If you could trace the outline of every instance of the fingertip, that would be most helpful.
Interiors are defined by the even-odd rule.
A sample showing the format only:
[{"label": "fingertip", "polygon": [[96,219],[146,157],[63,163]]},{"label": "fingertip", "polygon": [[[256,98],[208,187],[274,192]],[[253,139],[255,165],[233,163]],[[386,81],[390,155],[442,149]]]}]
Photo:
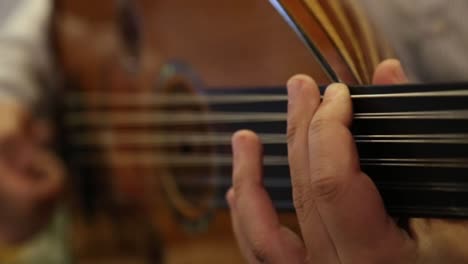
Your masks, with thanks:
[{"label": "fingertip", "polygon": [[287,85],[288,88],[296,88],[301,85],[297,85],[299,84],[306,83],[309,84],[316,84],[315,80],[308,75],[304,74],[297,74],[293,76],[288,80]]},{"label": "fingertip", "polygon": [[246,138],[256,137],[255,131],[254,133],[253,131],[246,129],[241,129],[243,130],[236,131],[233,136],[233,139],[236,140],[244,140]]},{"label": "fingertip", "polygon": [[259,138],[253,131],[247,130],[240,130],[235,133],[232,137],[233,164],[234,172],[241,167],[245,167],[245,164],[250,164],[248,167],[251,167],[251,163],[252,164],[256,164],[261,161],[261,143]]},{"label": "fingertip", "polygon": [[397,59],[393,58],[389,58],[384,60],[379,64],[377,68],[382,67],[401,67],[401,62]]},{"label": "fingertip", "polygon": [[228,191],[227,191],[225,196],[226,200],[227,201],[230,208],[233,208],[234,206],[235,195],[234,188],[232,187],[230,187]]},{"label": "fingertip", "polygon": [[350,92],[347,86],[338,82],[333,84],[329,85],[325,91],[324,97],[322,103],[313,119],[311,125],[317,125],[316,121],[321,120],[328,120],[328,122],[336,122],[347,127],[351,124],[352,120],[352,113],[353,113],[351,97]]},{"label": "fingertip", "polygon": [[403,69],[402,65],[400,61],[396,59],[387,59],[379,64],[376,69],[374,75],[373,84],[377,85],[394,84],[399,84],[404,83],[408,81],[408,79]]},{"label": "fingertip", "polygon": [[329,100],[327,101],[334,100],[339,97],[349,97],[350,95],[348,87],[344,84],[340,83],[334,83],[330,85],[329,85],[325,91],[324,98],[324,100]]},{"label": "fingertip", "polygon": [[290,78],[287,83],[288,92],[288,96],[290,101],[293,100],[302,94],[303,94],[305,89],[309,88],[313,91],[314,90],[316,90],[318,95],[318,87],[314,79],[307,75],[303,74],[297,74]]},{"label": "fingertip", "polygon": [[242,147],[246,145],[253,144],[259,144],[260,140],[256,133],[250,130],[240,130],[236,132],[235,132],[232,137],[232,144],[235,151],[238,147]]}]

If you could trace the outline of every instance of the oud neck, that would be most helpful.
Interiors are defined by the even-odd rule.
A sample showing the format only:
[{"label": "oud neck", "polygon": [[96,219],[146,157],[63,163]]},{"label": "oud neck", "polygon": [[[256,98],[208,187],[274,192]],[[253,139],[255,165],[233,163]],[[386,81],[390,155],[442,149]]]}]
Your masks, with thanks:
[{"label": "oud neck", "polygon": [[[415,122],[419,120],[461,120],[468,119],[468,112],[463,112],[468,109],[468,83],[454,83],[452,84],[423,84],[368,86],[349,86],[353,104],[354,117],[355,121],[360,120],[405,120]],[[285,123],[284,116],[287,110],[287,89],[283,86],[275,87],[245,87],[237,88],[233,87],[209,89],[205,92],[208,97],[213,96],[217,98],[224,97],[229,100],[207,100],[210,109],[214,112],[229,114],[234,114],[245,117],[246,121],[242,122],[241,118],[234,121],[225,120],[221,126],[231,128],[230,131],[237,128],[242,129],[253,125],[266,128],[266,132],[285,133],[284,127],[279,130],[275,129],[275,123]],[[440,127],[423,127],[405,126],[407,133],[414,130],[422,130],[427,133],[434,133],[443,132]],[[384,134],[394,134],[395,131],[391,130],[380,131]],[[321,86],[320,90],[322,95],[326,87]],[[361,132],[357,128],[355,124],[355,132]],[[255,131],[263,131],[263,128]]]},{"label": "oud neck", "polygon": [[[185,187],[206,189],[214,186],[219,190],[218,205],[223,205],[225,191],[231,186],[231,166],[230,135],[238,129],[250,129],[260,134],[264,147],[264,183],[278,209],[289,210],[293,209],[287,154],[286,127],[287,96],[285,87],[208,89],[200,96],[193,96],[193,92],[162,95],[109,94],[96,105],[84,105],[75,99],[94,98],[91,94],[84,93],[82,97],[73,96],[72,104],[66,106],[71,111],[65,117],[69,147],[76,151],[75,162],[94,166],[96,159],[89,155],[83,156],[84,151],[95,146],[124,146],[115,165],[121,166],[137,162],[143,166],[171,166],[184,178],[191,169],[203,167],[209,170],[193,172],[218,177],[213,183],[210,177],[197,177],[180,183]],[[354,113],[354,121],[351,129],[357,146],[362,170],[367,173],[377,186],[390,213],[399,216],[458,217],[468,217],[468,83],[420,85],[350,87]],[[121,135],[113,133],[110,138],[97,132],[114,128],[124,128]],[[163,156],[137,150],[168,149]],[[84,128],[97,133],[96,137],[89,133],[82,135]],[[140,156],[127,154],[135,148]]]},{"label": "oud neck", "polygon": [[[354,118],[352,129],[360,156],[362,169],[373,179],[382,195],[390,213],[398,215],[425,216],[468,216],[468,148],[468,83],[423,85],[423,84],[392,86],[349,86],[353,102]],[[259,134],[264,144],[265,185],[278,209],[292,210],[291,188],[287,161],[286,130],[287,93],[286,87],[260,87],[256,88],[231,88],[207,90],[207,96],[225,96],[233,99],[228,103],[210,102],[210,110],[227,116],[233,115],[241,118],[215,124],[212,129],[219,133],[229,133],[241,129],[251,129]],[[219,149],[221,153],[230,153],[229,147]],[[325,88],[320,87],[322,94]],[[229,174],[229,169],[224,172]]]}]

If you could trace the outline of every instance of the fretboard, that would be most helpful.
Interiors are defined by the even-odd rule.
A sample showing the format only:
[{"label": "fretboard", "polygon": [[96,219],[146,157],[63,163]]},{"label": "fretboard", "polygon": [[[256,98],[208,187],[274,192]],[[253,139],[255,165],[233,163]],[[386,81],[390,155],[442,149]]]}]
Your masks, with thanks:
[{"label": "fretboard", "polygon": [[[350,87],[354,111],[354,119],[352,129],[360,156],[362,170],[370,176],[377,186],[390,214],[400,216],[449,217],[468,217],[468,84],[436,84],[434,85],[418,85],[363,87]],[[232,116],[244,117],[236,120],[213,123],[212,128],[215,134],[227,134],[240,129],[252,129],[263,138],[265,160],[264,183],[279,210],[293,210],[285,133],[286,123],[287,96],[285,87],[267,88],[260,87],[256,89],[209,89],[206,97],[215,99],[219,96],[234,98],[230,103],[212,100],[210,111],[227,117]],[[230,165],[224,165],[220,171],[221,195],[230,184]],[[219,156],[230,155],[230,147],[225,145],[218,147]]]}]

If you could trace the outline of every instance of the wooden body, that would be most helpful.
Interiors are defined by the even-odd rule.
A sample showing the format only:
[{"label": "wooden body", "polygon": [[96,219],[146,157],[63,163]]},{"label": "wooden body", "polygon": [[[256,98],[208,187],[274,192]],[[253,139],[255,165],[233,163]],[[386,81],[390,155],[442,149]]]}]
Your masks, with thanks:
[{"label": "wooden body", "polygon": [[[82,0],[56,0],[51,35],[58,65],[63,72],[65,93],[79,92],[77,98],[86,107],[97,107],[102,101],[86,96],[88,92],[164,94],[164,86],[159,85],[161,69],[168,60],[176,58],[190,65],[205,84],[192,90],[194,95],[205,87],[282,85],[290,75],[300,72],[310,74],[323,84],[330,81],[312,55],[266,0],[205,0],[197,1],[175,0],[104,0],[100,1]],[[73,225],[71,241],[78,263],[243,263],[232,234],[228,212],[224,210],[214,211],[212,217],[196,226],[183,224],[167,194],[163,179],[171,176],[168,166],[110,166],[102,170],[77,170],[72,162],[70,169],[70,183]],[[376,63],[389,54],[383,46],[374,44],[378,38],[367,25],[363,15],[352,4],[352,0],[273,0],[288,13],[304,39],[314,44],[334,70],[337,78],[351,84],[368,84]],[[444,234],[445,222],[414,220],[409,225],[421,226],[431,243],[438,240],[445,247],[456,232]],[[98,148],[94,152],[103,164],[118,160],[124,151],[140,151],[127,144],[119,142],[109,148]],[[106,128],[115,135],[125,135],[130,132],[160,132],[157,127],[138,127],[118,125]],[[286,213],[281,216],[284,223],[297,230],[295,215]],[[131,110],[143,113],[151,109],[142,106]],[[459,228],[450,230],[464,230],[463,222]],[[162,149],[151,149],[158,154]],[[65,134],[78,132],[67,130]],[[64,146],[71,141],[63,140]],[[77,153],[68,153],[72,158]],[[406,103],[405,106],[419,105]],[[113,110],[126,110],[118,107]]]},{"label": "wooden body", "polygon": [[[310,74],[323,84],[328,81],[309,51],[268,2],[263,0],[211,0],[195,1],[173,0],[163,1],[57,0],[52,27],[52,38],[58,65],[65,79],[64,91],[149,92],[159,93],[157,83],[162,64],[171,59],[180,59],[192,67],[208,87],[283,85],[291,75],[300,72]],[[71,190],[73,194],[73,230],[71,239],[75,255],[81,263],[97,263],[108,261],[115,263],[137,262],[192,263],[243,263],[232,234],[229,213],[224,210],[217,211],[207,227],[197,232],[187,231],[172,211],[159,181],[162,174],[167,173],[165,168],[143,168],[135,166],[128,168],[117,168],[108,170],[103,174],[71,171]],[[84,177],[89,184],[101,186],[92,190],[95,214],[84,213],[84,201],[91,191],[76,186],[81,184]],[[103,160],[116,157],[129,146],[118,145],[100,152]],[[282,215],[285,222],[294,228],[296,217],[292,214]],[[128,127],[114,127],[112,132],[125,134],[129,131]],[[122,34],[122,23],[130,23],[129,35]],[[118,7],[119,2],[132,10],[123,12]],[[83,97],[83,101],[90,105],[100,103]],[[149,251],[154,251],[154,260],[145,259]],[[124,230],[131,234],[117,235]],[[154,236],[143,235],[154,231]],[[151,222],[151,227],[144,227]],[[135,250],[135,243],[140,249]]]},{"label": "wooden body", "polygon": [[[72,111],[84,111],[82,118],[92,117],[85,109],[99,106],[104,102],[88,95],[93,92],[165,95],[167,86],[160,78],[166,62],[178,60],[191,67],[201,81],[198,86],[187,89],[194,95],[210,87],[273,86],[283,85],[290,76],[297,73],[305,73],[312,76],[320,83],[328,83],[332,79],[345,81],[350,84],[369,82],[372,71],[384,51],[373,45],[376,40],[370,28],[362,28],[367,22],[349,1],[301,1],[295,0],[273,1],[277,10],[265,0],[209,0],[195,1],[173,0],[104,0],[100,1],[82,0],[56,0],[52,25],[51,38],[58,66],[64,75],[64,94],[76,94],[73,99],[85,106]],[[167,166],[122,165],[117,162],[125,152],[131,151],[135,155],[150,151],[152,155],[164,155],[165,149],[148,146],[140,148],[117,141],[112,147],[95,149],[91,152],[68,151],[65,158],[72,161],[69,165],[73,221],[71,239],[76,258],[82,263],[95,263],[100,261],[185,263],[238,263],[242,262],[233,237],[228,212],[224,210],[215,211],[188,225],[182,218],[200,218],[200,212],[189,207],[191,201],[170,189],[174,184],[174,170]],[[150,125],[136,128],[128,125],[112,125],[104,131],[116,137],[142,132],[170,132]],[[72,162],[89,155],[103,164],[116,164],[120,165],[84,169]],[[64,130],[63,146],[73,145],[73,134],[98,132],[79,128]],[[117,107],[110,109],[117,111],[131,111],[142,114],[155,110],[144,106],[131,108]],[[295,214],[285,213],[281,217],[287,226],[297,229]],[[287,24],[277,11],[289,15],[303,42]],[[328,63],[334,73],[326,72],[320,63]],[[368,48],[372,50],[369,56],[364,53]],[[201,111],[207,107],[201,105],[197,109]],[[188,175],[196,172],[187,168]]]}]

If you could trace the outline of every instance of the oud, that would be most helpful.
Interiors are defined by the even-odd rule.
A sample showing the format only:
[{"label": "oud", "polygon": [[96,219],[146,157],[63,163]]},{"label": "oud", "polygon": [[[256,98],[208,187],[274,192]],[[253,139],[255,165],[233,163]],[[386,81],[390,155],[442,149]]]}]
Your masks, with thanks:
[{"label": "oud", "polygon": [[[224,193],[230,185],[231,162],[230,136],[234,130],[249,128],[259,133],[265,147],[265,184],[278,210],[283,211],[282,220],[295,227],[286,149],[286,89],[281,85],[291,74],[305,71],[323,83],[341,81],[350,85],[354,108],[353,132],[359,151],[362,168],[375,182],[384,199],[388,211],[395,216],[467,217],[467,200],[466,175],[468,165],[466,111],[468,96],[465,84],[388,86],[376,87],[367,86],[377,63],[392,54],[367,20],[363,11],[351,1],[275,0],[270,7],[266,1],[142,1],[83,1],[57,0],[51,33],[57,60],[65,78],[60,116],[63,155],[70,172],[72,224],[72,248],[79,263],[152,263],[163,261],[170,263],[241,263],[230,229],[229,217],[225,209]],[[176,55],[185,62],[167,60]]]}]

